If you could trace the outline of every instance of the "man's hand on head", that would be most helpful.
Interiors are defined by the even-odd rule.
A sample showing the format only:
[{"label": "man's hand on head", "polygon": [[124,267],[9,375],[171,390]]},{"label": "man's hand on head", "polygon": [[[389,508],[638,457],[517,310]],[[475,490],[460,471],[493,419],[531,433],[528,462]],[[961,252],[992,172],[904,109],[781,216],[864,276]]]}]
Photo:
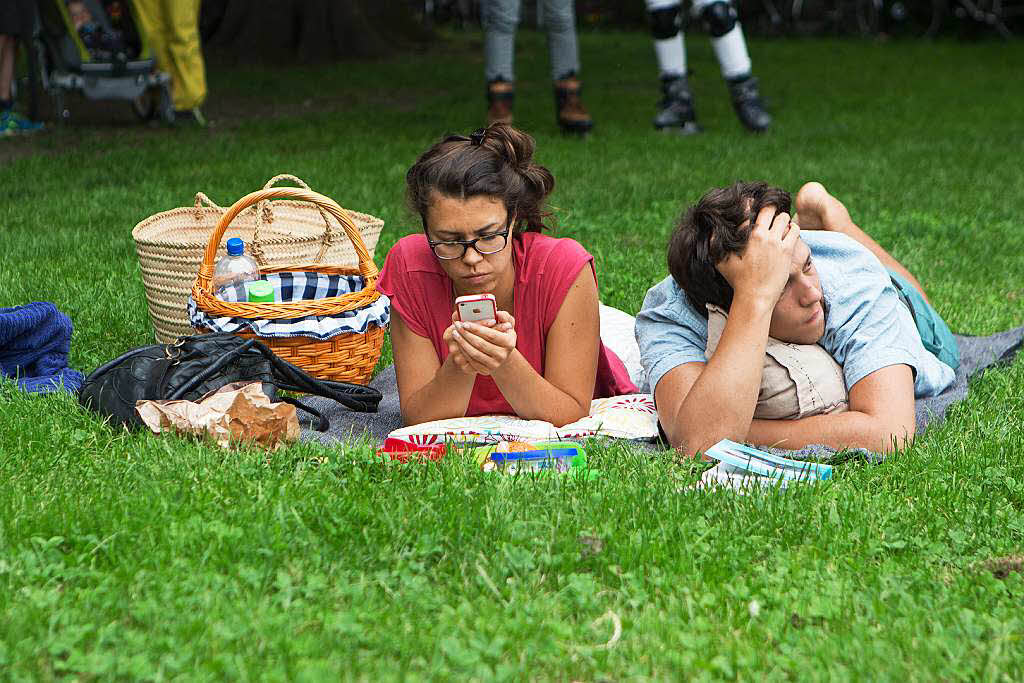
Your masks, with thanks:
[{"label": "man's hand on head", "polygon": [[742,253],[731,254],[715,266],[733,289],[736,296],[759,299],[772,306],[777,302],[789,279],[789,269],[794,249],[799,236],[799,228],[795,223],[791,223],[789,214],[776,212],[776,207],[766,205],[759,212]]}]

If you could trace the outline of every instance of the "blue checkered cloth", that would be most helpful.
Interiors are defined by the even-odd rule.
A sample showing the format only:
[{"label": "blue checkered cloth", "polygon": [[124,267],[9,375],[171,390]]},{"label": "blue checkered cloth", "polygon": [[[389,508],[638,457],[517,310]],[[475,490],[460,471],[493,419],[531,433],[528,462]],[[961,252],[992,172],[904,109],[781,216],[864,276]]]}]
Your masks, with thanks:
[{"label": "blue checkered cloth", "polygon": [[75,393],[79,390],[83,381],[83,374],[67,367],[71,341],[72,327],[71,319],[50,302],[34,302],[26,305],[10,308],[0,308],[0,375],[16,380],[19,389],[32,393],[47,393],[64,390]]},{"label": "blue checkered cloth", "polygon": [[[213,317],[198,308],[192,298],[188,298],[188,315],[193,326],[219,332],[250,332],[262,337],[274,338],[300,336],[308,337],[322,341],[344,333],[366,333],[370,325],[387,326],[390,321],[390,300],[382,294],[375,302],[362,308],[330,316],[309,316],[293,319],[255,319],[236,317]],[[285,272],[267,274],[260,278],[270,283],[274,290],[274,303],[280,303],[327,298],[360,291],[364,288],[364,279],[357,275],[330,275],[313,272]],[[235,302],[248,300],[243,283],[226,289],[217,295],[224,301]]]}]

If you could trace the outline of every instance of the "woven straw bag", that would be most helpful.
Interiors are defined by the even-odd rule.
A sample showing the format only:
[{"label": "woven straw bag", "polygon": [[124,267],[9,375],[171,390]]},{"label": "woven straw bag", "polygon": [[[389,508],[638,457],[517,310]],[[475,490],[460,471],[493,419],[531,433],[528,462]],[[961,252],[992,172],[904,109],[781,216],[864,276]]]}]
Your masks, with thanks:
[{"label": "woven straw bag", "polygon": [[[193,207],[179,208],[155,214],[138,223],[132,231],[156,340],[167,344],[180,336],[193,334],[186,311],[187,300],[211,234],[226,210],[212,202],[204,193],[198,192]],[[357,267],[359,260],[352,242],[339,236],[341,226],[329,213],[315,205],[298,201],[263,202],[253,205],[232,223],[229,236],[240,236],[246,243],[247,250],[263,268],[292,263],[328,263],[338,266]],[[383,220],[350,210],[348,214],[356,226],[371,260],[383,225]],[[295,176],[283,174],[270,179],[263,188],[268,189],[284,179],[308,190],[310,186]]]},{"label": "woven straw bag", "polygon": [[[286,187],[259,190],[240,199],[224,213],[210,238],[203,255],[191,294],[198,308],[213,317],[231,317],[255,319],[293,319],[309,316],[334,316],[370,305],[381,296],[376,290],[378,270],[370,256],[357,227],[346,211],[329,198],[309,190]],[[359,259],[357,268],[314,264],[291,264],[263,269],[263,273],[270,273],[303,270],[326,274],[359,275],[363,278],[364,289],[339,296],[279,303],[228,302],[215,297],[211,282],[218,251],[229,225],[245,210],[272,199],[289,199],[311,202],[321,211],[338,220]],[[365,334],[343,333],[324,341],[301,336],[279,338],[257,337],[251,334],[237,333],[242,337],[257,338],[280,357],[298,366],[316,378],[367,384],[380,357],[385,330],[377,325],[370,325]]]}]

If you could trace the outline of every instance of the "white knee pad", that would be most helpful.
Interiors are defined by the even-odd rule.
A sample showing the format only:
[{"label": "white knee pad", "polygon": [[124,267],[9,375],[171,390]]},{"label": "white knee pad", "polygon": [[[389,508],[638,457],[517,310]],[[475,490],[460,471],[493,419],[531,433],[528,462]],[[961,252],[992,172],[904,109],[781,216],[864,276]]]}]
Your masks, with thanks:
[{"label": "white knee pad", "polygon": [[681,5],[680,0],[646,0],[646,7],[649,12],[668,8]]}]

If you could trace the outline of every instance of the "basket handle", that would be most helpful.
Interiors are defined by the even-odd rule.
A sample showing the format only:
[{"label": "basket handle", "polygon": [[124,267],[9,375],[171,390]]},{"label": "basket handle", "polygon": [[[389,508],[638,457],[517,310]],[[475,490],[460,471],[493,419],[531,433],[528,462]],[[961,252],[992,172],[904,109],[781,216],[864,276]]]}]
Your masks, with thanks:
[{"label": "basket handle", "polygon": [[[253,238],[249,243],[249,250],[260,266],[266,266],[265,252],[262,246],[260,231],[263,222],[261,213],[254,206],[255,222]],[[198,223],[203,220],[203,207],[215,209],[223,214],[226,209],[213,201],[204,193],[200,191],[195,196],[193,214],[194,220]],[[320,257],[319,254],[316,263],[319,263]],[[322,248],[320,254],[326,250]]]},{"label": "basket handle", "polygon": [[[265,253],[260,242],[260,229],[264,223],[269,224],[273,223],[274,217],[270,200],[262,200],[255,206],[256,218],[253,239],[253,246],[250,250],[253,255],[261,266],[266,264]],[[335,241],[336,237],[327,213],[318,203],[316,207],[324,221],[325,227],[319,250],[312,264],[320,264],[331,246]],[[273,187],[280,181],[286,180],[293,183],[306,190],[312,192],[310,186],[297,176],[289,174],[280,174],[273,177],[264,185],[263,190],[267,190]]]},{"label": "basket handle", "polygon": [[268,189],[276,185],[280,180],[287,180],[307,190],[311,190],[308,184],[296,176],[291,174],[280,174],[273,177],[264,185],[263,189]]},{"label": "basket handle", "polygon": [[274,199],[288,199],[312,202],[323,213],[328,214],[336,219],[353,245],[358,259],[358,269],[367,287],[371,288],[375,285],[379,272],[371,258],[359,231],[347,211],[330,198],[310,190],[291,187],[273,187],[253,192],[237,200],[224,214],[219,221],[204,252],[196,283],[198,288],[212,291],[211,284],[215,260],[219,246],[226,230],[234,219],[244,210],[259,203]]},{"label": "basket handle", "polygon": [[204,206],[222,211],[225,209],[214,202],[204,193],[200,191],[196,193],[194,203],[194,209],[193,216],[197,222],[202,220],[202,209]]}]

